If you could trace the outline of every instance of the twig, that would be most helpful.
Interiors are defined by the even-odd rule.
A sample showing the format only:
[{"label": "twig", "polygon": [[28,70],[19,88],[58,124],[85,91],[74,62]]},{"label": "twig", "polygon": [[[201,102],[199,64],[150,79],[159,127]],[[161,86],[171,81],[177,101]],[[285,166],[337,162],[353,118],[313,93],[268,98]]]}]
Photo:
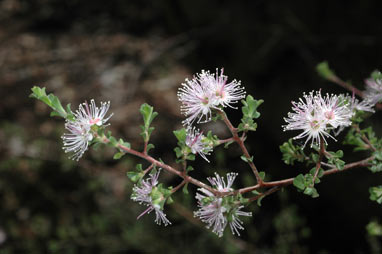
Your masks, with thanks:
[{"label": "twig", "polygon": [[[273,187],[277,186],[281,187],[286,186],[292,184],[295,177],[290,178],[277,181],[265,182],[264,181],[262,185],[257,184],[253,186],[242,188],[238,190],[228,193],[226,194],[233,195],[238,193],[242,194],[256,190],[262,187]],[[334,168],[329,170],[324,171],[323,176],[331,175],[332,174],[342,172],[348,170],[352,168],[367,166],[369,165],[369,161],[374,159],[374,156],[371,156],[367,158],[366,159],[351,163],[345,165],[343,169]]]},{"label": "twig", "polygon": [[235,142],[239,145],[244,155],[247,159],[247,161],[253,172],[256,178],[258,184],[261,185],[263,184],[263,180],[262,180],[256,167],[251,158],[242,138],[239,137],[237,128],[234,127],[228,118],[224,111],[218,111],[218,112],[223,119],[223,120],[230,131],[233,137],[232,137]]},{"label": "twig", "polygon": [[316,164],[316,168],[313,178],[312,182],[312,186],[311,186],[312,188],[314,184],[317,177],[319,171],[321,167],[321,163],[323,158],[323,156],[325,153],[325,145],[324,140],[321,136],[320,139],[320,145],[319,158]]},{"label": "twig", "polygon": [[187,182],[188,181],[184,180],[170,191],[173,193],[174,193],[179,190],[182,186],[184,186]]}]

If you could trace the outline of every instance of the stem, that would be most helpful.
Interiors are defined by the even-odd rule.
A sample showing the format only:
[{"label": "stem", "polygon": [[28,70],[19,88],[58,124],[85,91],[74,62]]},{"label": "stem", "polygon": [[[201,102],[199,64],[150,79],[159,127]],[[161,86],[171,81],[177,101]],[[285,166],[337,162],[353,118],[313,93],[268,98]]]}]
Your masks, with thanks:
[{"label": "stem", "polygon": [[[148,155],[142,152],[139,152],[123,145],[118,143],[115,147],[124,151],[125,152],[136,156],[152,163],[152,164],[164,169],[169,172],[174,174],[182,178],[187,182],[189,182],[195,185],[205,189],[218,196],[222,195],[223,194],[219,191],[199,181],[172,167],[159,161]],[[110,140],[105,136],[104,136],[100,138],[100,141],[106,144],[110,142]]]},{"label": "stem", "polygon": [[258,184],[262,186],[263,182],[255,165],[251,159],[249,158],[251,158],[242,138],[239,137],[238,134],[237,128],[234,127],[228,118],[224,111],[219,110],[218,113],[222,116],[223,120],[230,131],[233,137],[232,138],[240,147],[244,155],[248,160],[247,161],[253,172],[256,178]]},{"label": "stem", "polygon": [[[364,98],[364,95],[362,91],[356,88],[352,85],[342,80],[338,77],[335,75],[327,79],[338,85],[346,89],[362,98]],[[381,110],[382,110],[382,103],[377,103],[375,106],[376,109]]]},{"label": "stem", "polygon": [[162,168],[176,175],[193,184],[202,188],[206,189],[215,194],[220,194],[220,192],[201,182],[187,175],[186,175],[172,167],[159,161],[148,155],[129,148],[118,143],[117,147],[121,149],[127,153],[131,154],[146,160],[157,166]]},{"label": "stem", "polygon": [[154,166],[154,164],[151,164],[148,168],[143,171],[144,175],[146,175],[148,171],[149,172]]},{"label": "stem", "polygon": [[257,200],[261,198],[269,195],[277,191],[282,187],[280,186],[276,186],[270,189],[265,192],[258,195],[249,199],[249,202],[252,202]]},{"label": "stem", "polygon": [[[256,184],[256,185],[244,188],[242,188],[236,191],[228,193],[227,194],[233,195],[237,193],[243,194],[251,191],[256,190],[262,187],[273,187],[277,186],[282,187],[289,185],[293,183],[294,177],[290,178],[277,181],[265,182],[261,185],[260,184]],[[352,168],[367,166],[369,165],[369,161],[374,159],[374,155],[363,160],[347,164],[346,164],[342,170],[335,168],[328,170],[324,171],[323,176],[331,175],[332,174],[342,172],[348,170]]]},{"label": "stem", "polygon": [[321,163],[323,158],[323,156],[325,153],[325,147],[324,140],[321,136],[320,139],[320,145],[319,158],[316,164],[316,168],[314,176],[313,175],[312,186],[310,187],[313,187],[319,171],[321,167]]},{"label": "stem", "polygon": [[170,191],[173,193],[174,193],[179,190],[182,186],[184,186],[187,182],[188,181],[184,180]]},{"label": "stem", "polygon": [[218,140],[218,145],[224,144],[230,142],[235,141],[233,137],[229,138],[220,140]]},{"label": "stem", "polygon": [[144,144],[144,148],[143,153],[146,154],[147,154],[147,151],[148,141],[145,141]]},{"label": "stem", "polygon": [[335,75],[331,77],[330,76],[329,80],[338,85],[350,91],[350,92],[354,92],[354,94],[358,95],[358,96],[363,98],[363,92],[358,89],[352,85],[342,80],[338,77]]}]

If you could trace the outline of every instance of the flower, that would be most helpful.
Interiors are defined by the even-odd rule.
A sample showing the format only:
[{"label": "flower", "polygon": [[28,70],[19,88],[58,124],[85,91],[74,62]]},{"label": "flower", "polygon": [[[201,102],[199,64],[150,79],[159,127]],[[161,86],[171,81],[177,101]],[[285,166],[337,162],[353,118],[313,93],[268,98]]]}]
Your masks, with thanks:
[{"label": "flower", "polygon": [[185,79],[186,83],[182,83],[182,87],[179,90],[177,95],[179,100],[182,103],[181,108],[181,112],[188,118],[182,122],[183,124],[190,125],[197,119],[197,123],[202,122],[207,122],[211,120],[212,116],[212,109],[217,108],[214,104],[215,96],[210,88],[211,87],[206,86],[204,80],[208,79],[208,74],[203,69],[201,74],[197,74],[192,80]]},{"label": "flower", "polygon": [[232,105],[245,97],[245,90],[241,85],[240,81],[234,80],[227,84],[228,77],[223,74],[224,70],[222,68],[220,75],[217,68],[216,74],[212,74],[208,71],[201,70],[201,73],[197,73],[193,79],[191,80],[186,79],[186,83],[182,83],[182,87],[178,91],[178,98],[181,103],[181,112],[188,118],[182,122],[186,125],[191,125],[197,118],[197,123],[210,121],[212,117],[212,110],[217,109],[221,106],[234,108]]},{"label": "flower", "polygon": [[366,91],[364,91],[364,95],[366,100],[370,102],[370,104],[374,105],[377,103],[382,101],[382,79],[376,79],[370,78],[365,80],[366,86]]},{"label": "flower", "polygon": [[64,145],[63,148],[66,152],[74,152],[74,154],[68,158],[78,161],[84,153],[88,148],[89,144],[93,139],[93,136],[91,128],[93,125],[100,126],[105,126],[105,124],[110,118],[114,114],[110,114],[106,119],[105,116],[110,106],[110,102],[105,103],[101,103],[100,109],[96,106],[94,101],[92,98],[90,105],[86,102],[79,105],[79,109],[73,113],[74,119],[71,120],[67,119],[65,124],[65,128],[70,132],[68,134],[64,134],[62,137]]},{"label": "flower", "polygon": [[352,117],[353,113],[347,105],[348,105],[343,95],[333,95],[326,94],[326,96],[322,97],[321,93],[317,91],[315,99],[315,103],[318,107],[318,111],[322,114],[327,124],[328,124],[334,128],[341,126],[349,126],[351,123],[350,118]]},{"label": "flower", "polygon": [[327,132],[325,116],[317,107],[315,103],[315,97],[312,91],[309,95],[304,94],[305,102],[300,98],[299,102],[292,102],[293,107],[292,108],[293,112],[288,112],[288,118],[283,118],[288,124],[283,126],[284,130],[300,130],[304,131],[293,139],[298,139],[302,138],[307,137],[304,147],[309,140],[312,139],[312,144],[319,144],[322,137],[326,143],[325,137],[330,137],[334,138]]},{"label": "flower", "polygon": [[242,82],[234,80],[227,84],[228,77],[224,75],[223,76],[224,70],[222,67],[220,75],[218,69],[216,69],[216,74],[214,75],[207,72],[205,77],[204,82],[206,86],[210,87],[215,96],[214,105],[220,105],[224,107],[228,106],[234,108],[231,104],[237,103],[240,100],[244,98],[246,93],[243,87],[240,86]]},{"label": "flower", "polygon": [[[218,197],[206,189],[199,188],[195,197],[198,201],[199,210],[194,212],[194,216],[200,218],[202,222],[206,223],[208,228],[212,228],[212,232],[216,234],[221,238],[226,227],[229,223],[232,234],[240,235],[239,230],[244,230],[243,223],[239,218],[239,216],[252,216],[251,212],[244,212],[240,210],[245,206],[241,205],[238,196],[228,196]],[[224,179],[224,178],[215,173],[215,177],[207,178],[211,185],[219,191],[222,192],[228,192],[233,190],[231,187],[238,173],[231,173],[227,174],[227,184]]]},{"label": "flower", "polygon": [[187,130],[187,134],[185,144],[190,148],[192,153],[195,154],[197,153],[208,162],[210,161],[206,158],[206,155],[210,155],[211,150],[212,152],[212,147],[211,147],[207,144],[203,142],[204,137],[205,138],[202,134],[202,132],[200,132],[193,127],[194,128],[189,127]]},{"label": "flower", "polygon": [[105,118],[105,116],[110,106],[110,102],[101,102],[101,104],[100,108],[97,107],[93,98],[90,102],[90,106],[87,102],[80,104],[79,108],[74,114],[76,121],[78,121],[82,123],[83,124],[91,126],[94,125],[100,126],[105,125],[106,122],[110,119],[113,114],[113,113],[109,115],[109,116]]},{"label": "flower", "polygon": [[77,121],[67,121],[65,124],[65,128],[71,133],[66,133],[62,136],[63,142],[63,148],[66,153],[71,152],[75,153],[68,158],[78,161],[84,153],[88,148],[89,142],[93,139],[93,135],[91,134],[89,125],[84,125]]},{"label": "flower", "polygon": [[352,96],[348,95],[344,98],[349,101],[349,105],[350,109],[353,113],[354,114],[356,110],[369,112],[374,113],[375,111],[372,107],[374,106],[369,100],[365,99],[361,101],[360,101],[356,98],[355,97],[354,93]]},{"label": "flower", "polygon": [[134,185],[133,189],[133,193],[131,197],[132,200],[144,205],[148,206],[148,208],[140,214],[137,218],[138,219],[147,213],[147,214],[154,210],[156,217],[155,222],[160,226],[162,222],[166,226],[171,223],[167,218],[165,213],[163,211],[163,207],[165,200],[164,196],[159,190],[157,186],[158,182],[158,178],[160,173],[160,169],[156,173],[152,173],[148,179],[144,180],[138,185]]}]

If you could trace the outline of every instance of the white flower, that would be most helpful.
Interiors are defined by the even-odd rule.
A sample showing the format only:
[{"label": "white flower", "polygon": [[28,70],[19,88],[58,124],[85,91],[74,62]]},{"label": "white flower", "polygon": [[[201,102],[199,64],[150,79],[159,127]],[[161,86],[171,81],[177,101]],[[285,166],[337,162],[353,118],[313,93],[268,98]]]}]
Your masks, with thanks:
[{"label": "white flower", "polygon": [[232,189],[231,187],[234,181],[238,174],[236,173],[229,173],[225,176],[227,176],[227,185],[224,179],[224,177],[220,177],[217,173],[215,173],[215,177],[210,177],[206,179],[211,183],[211,185],[214,187],[219,191],[222,192],[227,192],[232,191]]},{"label": "white flower", "polygon": [[181,108],[181,112],[188,118],[182,122],[187,125],[190,125],[196,120],[198,124],[200,122],[207,122],[211,120],[212,116],[212,109],[216,108],[214,104],[215,96],[212,91],[208,86],[205,86],[203,81],[206,77],[206,74],[203,70],[202,73],[197,75],[191,80],[186,79],[186,83],[182,83],[182,87],[178,90],[178,98],[182,103]]},{"label": "white flower", "polygon": [[74,114],[76,121],[78,121],[84,124],[92,126],[93,125],[101,126],[105,124],[110,118],[113,114],[111,114],[107,117],[105,119],[105,116],[110,106],[110,102],[101,102],[101,104],[100,108],[97,107],[94,100],[92,99],[90,103],[90,105],[86,102],[82,104],[80,104],[79,109]]},{"label": "white flower", "polygon": [[234,80],[227,84],[228,77],[223,74],[224,70],[222,67],[220,75],[218,69],[216,69],[216,73],[215,75],[208,73],[210,72],[205,73],[205,77],[203,80],[203,84],[211,89],[215,96],[214,105],[220,105],[224,107],[228,106],[234,108],[231,104],[237,103],[240,100],[244,98],[246,93],[243,87],[240,86],[242,82]]},{"label": "white flower", "polygon": [[157,198],[154,201],[152,197],[153,192],[157,192],[158,176],[159,178],[160,169],[154,174],[150,174],[150,177],[145,180],[141,181],[140,185],[134,185],[133,189],[133,193],[131,197],[132,200],[144,205],[148,206],[148,208],[140,214],[137,218],[138,219],[145,214],[149,214],[154,209],[156,217],[155,222],[160,226],[162,222],[166,226],[171,223],[167,218],[165,213],[162,210],[160,205],[159,205],[160,202],[164,202],[162,194],[159,199],[159,204]]},{"label": "white flower", "polygon": [[334,128],[341,126],[347,127],[351,124],[350,120],[353,114],[352,110],[347,106],[347,103],[343,95],[338,96],[331,94],[333,95],[326,94],[326,96],[322,97],[320,92],[317,92],[315,99],[315,103],[317,106],[317,111],[322,113],[325,119],[326,123],[330,125]]},{"label": "white flower", "polygon": [[[232,234],[240,235],[239,230],[244,230],[243,223],[239,218],[239,216],[252,216],[252,213],[240,211],[244,206],[240,204],[238,200],[232,199],[232,196],[217,197],[207,189],[199,188],[195,198],[198,200],[198,204],[199,210],[194,212],[194,216],[200,218],[202,222],[206,223],[208,228],[212,228],[212,232],[216,234],[220,237],[222,237],[226,226],[229,223]],[[227,184],[224,179],[224,178],[215,173],[215,177],[207,178],[213,187],[222,192],[228,192],[233,190],[231,187],[235,179],[238,174],[232,173],[227,174]]]},{"label": "white flower", "polygon": [[212,147],[205,143],[203,143],[203,139],[205,138],[202,134],[202,132],[200,132],[193,127],[193,128],[190,127],[187,129],[186,144],[191,150],[193,154],[197,153],[204,159],[208,162],[210,161],[206,158],[206,155],[210,155],[211,150],[212,152]]},{"label": "white flower", "polygon": [[229,226],[230,224],[231,231],[234,236],[235,234],[236,233],[239,237],[240,235],[238,229],[243,230],[244,230],[243,223],[239,218],[239,216],[244,216],[249,217],[253,216],[251,212],[245,212],[240,210],[243,208],[244,208],[244,206],[241,206],[234,208],[233,211],[232,211],[229,216],[231,216]]},{"label": "white flower", "polygon": [[65,124],[65,128],[70,132],[65,134],[62,137],[64,145],[63,148],[66,152],[73,152],[74,154],[68,158],[70,158],[78,161],[82,156],[87,149],[88,149],[89,143],[93,140],[93,136],[91,128],[93,125],[100,126],[105,126],[105,124],[113,114],[111,114],[105,118],[105,116],[110,106],[110,102],[106,103],[101,103],[101,107],[99,108],[96,106],[94,101],[92,98],[90,105],[86,102],[80,105],[78,110],[73,113],[75,119],[71,120],[67,119]]},{"label": "white flower", "polygon": [[182,122],[190,126],[196,119],[197,123],[210,121],[212,117],[212,111],[220,106],[224,107],[228,106],[234,108],[232,105],[245,97],[245,92],[239,81],[234,80],[227,84],[228,77],[223,74],[223,70],[222,68],[220,75],[218,70],[216,70],[216,74],[212,74],[208,71],[202,70],[200,74],[199,73],[191,80],[186,79],[186,83],[183,83],[181,88],[179,88],[178,94],[178,98],[181,103],[181,112],[188,118]]},{"label": "white flower", "polygon": [[93,139],[93,135],[91,134],[89,125],[84,125],[76,121],[67,121],[65,124],[65,128],[71,133],[65,133],[62,137],[64,145],[63,148],[66,153],[73,152],[73,154],[69,158],[77,161],[81,158],[84,153],[88,148],[89,142]]},{"label": "white flower", "polygon": [[371,103],[370,104],[374,105],[377,103],[382,101],[382,79],[376,79],[370,78],[365,80],[366,86],[366,91],[364,91],[365,99],[369,101]]},{"label": "white flower", "polygon": [[288,118],[284,118],[288,125],[283,125],[284,131],[289,130],[300,130],[304,131],[293,139],[299,139],[307,137],[307,138],[304,144],[304,147],[309,140],[311,140],[311,146],[315,144],[319,145],[321,138],[326,142],[326,137],[330,137],[334,139],[328,132],[327,123],[328,119],[322,111],[322,107],[318,107],[317,99],[313,93],[314,92],[310,92],[309,95],[304,94],[305,102],[300,98],[299,103],[292,102],[293,107],[292,108],[293,112],[288,112]]},{"label": "white flower", "polygon": [[372,107],[374,106],[369,100],[365,99],[361,101],[360,101],[356,98],[355,97],[354,93],[353,96],[348,95],[344,98],[348,101],[350,102],[348,104],[350,108],[354,115],[355,111],[355,110],[364,111],[374,113],[375,111]]}]

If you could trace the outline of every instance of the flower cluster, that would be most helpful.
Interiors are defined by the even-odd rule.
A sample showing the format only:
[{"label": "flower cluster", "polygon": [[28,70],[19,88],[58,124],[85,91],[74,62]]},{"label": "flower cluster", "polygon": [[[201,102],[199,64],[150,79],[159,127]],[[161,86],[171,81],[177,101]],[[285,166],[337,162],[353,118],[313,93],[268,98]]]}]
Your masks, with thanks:
[{"label": "flower cluster", "polygon": [[370,104],[374,105],[377,103],[382,101],[382,79],[378,79],[370,78],[366,80],[365,79],[366,86],[366,90],[364,93],[365,99],[370,102]]},{"label": "flower cluster", "polygon": [[149,207],[136,218],[138,219],[142,216],[147,213],[147,214],[154,210],[156,215],[155,222],[160,226],[162,222],[166,226],[171,223],[167,218],[165,213],[163,211],[163,206],[166,200],[166,199],[158,186],[157,188],[158,182],[158,178],[160,173],[160,169],[156,173],[152,173],[148,179],[141,181],[140,185],[134,185],[132,194],[131,199],[144,205]]},{"label": "flower cluster", "polygon": [[341,130],[351,124],[351,119],[357,110],[373,112],[371,106],[368,101],[359,102],[358,100],[353,97],[342,95],[330,95],[322,96],[320,91],[314,93],[313,91],[308,94],[304,94],[303,96],[305,100],[301,99],[297,102],[292,102],[293,107],[292,108],[293,112],[288,113],[288,118],[283,118],[288,124],[283,126],[284,130],[302,130],[302,133],[301,133],[293,139],[307,138],[304,144],[304,147],[309,140],[311,140],[311,146],[314,144],[319,145],[322,139],[326,143],[326,138],[329,137],[336,140],[330,133],[329,131],[337,129]]},{"label": "flower cluster", "polygon": [[178,94],[178,98],[181,103],[181,112],[188,118],[182,122],[186,125],[192,125],[196,119],[197,123],[210,121],[212,117],[212,111],[221,107],[233,107],[233,105],[245,97],[245,92],[239,81],[234,80],[229,83],[227,82],[228,77],[222,74],[225,70],[221,69],[220,75],[218,70],[216,70],[216,74],[212,74],[208,71],[202,70],[200,74],[199,73],[191,80],[185,79],[186,83],[183,83],[181,88],[179,88]]},{"label": "flower cluster", "polygon": [[[218,197],[206,189],[200,188],[195,198],[198,200],[199,211],[194,212],[194,216],[200,218],[202,222],[206,223],[208,228],[212,228],[212,231],[220,237],[222,237],[226,226],[229,224],[232,234],[236,234],[240,236],[239,230],[244,230],[243,223],[239,218],[239,216],[245,216],[250,217],[253,213],[240,211],[244,207],[239,200],[238,196],[228,196]],[[215,177],[208,178],[208,180],[214,188],[221,192],[228,192],[233,190],[231,187],[238,173],[231,173],[227,174],[227,184],[224,179],[224,178],[215,173]]]},{"label": "flower cluster", "polygon": [[102,103],[99,109],[97,106],[92,98],[90,105],[86,102],[80,105],[78,110],[72,114],[74,115],[74,120],[66,119],[65,127],[70,133],[65,133],[62,137],[64,145],[63,148],[65,152],[73,152],[70,158],[78,161],[82,156],[84,152],[88,149],[89,144],[93,139],[92,129],[91,129],[93,125],[98,126],[104,126],[113,114],[111,114],[107,117],[105,117],[108,110],[110,106],[110,102],[106,102]]}]

